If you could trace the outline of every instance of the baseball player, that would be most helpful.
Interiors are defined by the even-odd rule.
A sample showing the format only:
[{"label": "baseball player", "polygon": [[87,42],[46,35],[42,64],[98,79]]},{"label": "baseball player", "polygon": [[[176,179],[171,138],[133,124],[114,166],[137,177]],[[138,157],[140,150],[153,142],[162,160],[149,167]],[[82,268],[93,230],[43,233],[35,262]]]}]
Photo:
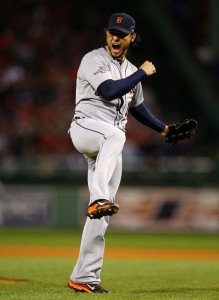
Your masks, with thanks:
[{"label": "baseball player", "polygon": [[74,117],[69,131],[74,147],[86,158],[88,165],[88,184],[90,195],[86,221],[83,232],[78,259],[67,285],[76,291],[90,293],[109,293],[100,284],[100,275],[103,263],[104,247],[104,236],[109,222],[110,216],[118,212],[119,206],[115,201],[116,194],[120,183],[122,171],[122,152],[126,138],[125,131],[128,113],[129,112],[140,122],[158,132],[165,137],[168,132],[168,127],[154,116],[149,110],[144,103],[141,81],[156,72],[154,65],[146,60],[138,69],[125,58],[130,45],[135,45],[138,37],[135,31],[135,21],[130,15],[122,13],[115,13],[110,16],[108,25],[105,30],[106,40],[106,46],[89,52],[84,56],[78,69],[76,89],[76,105]]}]

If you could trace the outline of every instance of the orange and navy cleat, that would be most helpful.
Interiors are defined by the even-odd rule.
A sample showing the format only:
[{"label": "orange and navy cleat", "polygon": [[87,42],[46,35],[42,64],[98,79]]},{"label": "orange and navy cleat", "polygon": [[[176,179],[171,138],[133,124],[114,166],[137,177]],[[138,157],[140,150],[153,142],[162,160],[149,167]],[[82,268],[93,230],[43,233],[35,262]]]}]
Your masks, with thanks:
[{"label": "orange and navy cleat", "polygon": [[88,207],[87,216],[91,219],[99,219],[104,216],[110,216],[117,213],[119,209],[119,205],[111,202],[108,200],[98,200],[94,202]]},{"label": "orange and navy cleat", "polygon": [[69,287],[77,292],[92,293],[109,293],[109,291],[103,288],[98,284],[87,284],[77,283],[70,279],[68,283],[68,285]]}]

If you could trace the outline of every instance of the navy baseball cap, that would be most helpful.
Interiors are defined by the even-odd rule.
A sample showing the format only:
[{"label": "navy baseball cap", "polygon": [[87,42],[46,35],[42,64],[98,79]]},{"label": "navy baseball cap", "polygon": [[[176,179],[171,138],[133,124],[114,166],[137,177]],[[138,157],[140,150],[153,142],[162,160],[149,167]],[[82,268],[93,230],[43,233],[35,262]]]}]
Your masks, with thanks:
[{"label": "navy baseball cap", "polygon": [[113,13],[110,17],[107,29],[109,30],[114,29],[121,31],[127,34],[133,33],[135,30],[135,21],[130,15],[123,13]]}]

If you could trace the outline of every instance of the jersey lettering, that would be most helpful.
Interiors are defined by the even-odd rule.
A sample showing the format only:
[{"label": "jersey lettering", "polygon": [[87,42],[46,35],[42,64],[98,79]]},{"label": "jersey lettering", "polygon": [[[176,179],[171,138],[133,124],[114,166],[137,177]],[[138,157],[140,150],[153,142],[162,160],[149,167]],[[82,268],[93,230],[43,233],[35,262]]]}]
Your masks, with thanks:
[{"label": "jersey lettering", "polygon": [[134,88],[131,89],[129,93],[134,94],[136,90],[135,86]]}]

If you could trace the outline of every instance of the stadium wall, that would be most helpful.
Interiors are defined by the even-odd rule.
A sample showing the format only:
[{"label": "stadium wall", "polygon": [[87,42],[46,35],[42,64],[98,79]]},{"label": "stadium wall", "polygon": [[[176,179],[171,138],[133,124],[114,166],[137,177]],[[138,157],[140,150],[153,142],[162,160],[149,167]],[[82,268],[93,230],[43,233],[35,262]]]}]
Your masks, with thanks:
[{"label": "stadium wall", "polygon": [[[120,208],[118,215],[112,217],[110,226],[114,230],[130,230],[167,231],[198,231],[215,232],[219,231],[219,189],[216,187],[200,187],[170,186],[166,187],[160,186],[146,186],[148,187],[122,185],[118,193],[117,198]],[[37,185],[7,185],[1,187],[0,194],[0,227],[25,227],[74,228],[83,226],[86,216],[86,212],[89,194],[86,186],[81,185],[77,186]]]}]

